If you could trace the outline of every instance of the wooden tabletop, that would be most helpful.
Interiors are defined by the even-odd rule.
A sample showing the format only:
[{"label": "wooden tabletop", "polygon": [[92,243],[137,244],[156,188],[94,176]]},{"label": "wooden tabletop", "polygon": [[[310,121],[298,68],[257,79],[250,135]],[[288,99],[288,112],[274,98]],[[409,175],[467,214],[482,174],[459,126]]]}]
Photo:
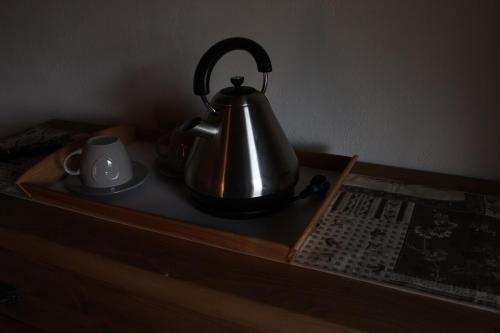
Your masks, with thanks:
[{"label": "wooden tabletop", "polygon": [[[267,329],[287,321],[297,331],[315,331],[309,327],[331,332],[347,332],[351,329],[374,332],[500,332],[500,312],[400,290],[333,274],[325,273],[236,253],[206,245],[108,222],[30,201],[0,194],[0,251],[0,265],[5,264],[5,252],[13,258],[27,258],[82,274],[92,271],[93,278],[99,276],[110,283],[137,284],[134,288],[147,292],[160,293],[175,298],[171,290],[176,288],[196,298],[203,294],[209,305],[200,305],[186,297],[177,300],[198,311],[219,311],[217,314],[239,319],[243,310],[259,308],[270,315],[260,320]],[[475,179],[362,163],[355,165],[354,173],[389,178],[410,183],[500,195],[500,182]],[[11,331],[28,332],[42,332],[13,319],[0,316],[0,327]],[[118,274],[128,272],[122,280]],[[154,290],[148,290],[148,286],[154,286]],[[64,129],[69,124],[61,123]]]},{"label": "wooden tabletop", "polygon": [[380,332],[497,332],[500,327],[500,316],[498,312],[398,290],[332,274],[324,273],[235,253],[205,245],[157,234],[103,221],[56,208],[0,194],[0,247],[28,256],[40,254],[40,260],[52,261],[51,252],[43,253],[44,244],[101,258],[107,262],[127,265],[142,272],[146,272],[184,282],[235,297],[233,301],[237,304],[238,300],[249,300],[264,307],[283,309],[299,316],[304,316],[363,331]]}]

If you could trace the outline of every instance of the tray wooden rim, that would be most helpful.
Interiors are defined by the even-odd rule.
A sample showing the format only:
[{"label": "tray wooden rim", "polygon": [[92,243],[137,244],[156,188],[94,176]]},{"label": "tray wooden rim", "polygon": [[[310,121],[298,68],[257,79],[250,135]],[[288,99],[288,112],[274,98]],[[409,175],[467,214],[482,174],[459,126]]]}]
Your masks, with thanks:
[{"label": "tray wooden rim", "polygon": [[[302,234],[292,246],[276,242],[194,224],[184,221],[129,208],[116,206],[83,198],[67,193],[56,191],[45,187],[62,178],[65,174],[61,166],[63,158],[70,152],[84,144],[84,139],[67,145],[36,164],[19,177],[16,183],[30,198],[40,203],[76,212],[81,214],[132,227],[205,244],[245,254],[283,262],[291,261],[326,211],[357,161],[357,155],[350,157],[301,151],[296,153],[301,161],[309,161],[308,165],[322,169],[341,171],[340,175],[305,228]],[[146,131],[129,126],[117,126],[104,129],[93,134],[111,134],[119,136],[124,143],[128,144],[143,136],[146,141],[151,141],[151,135],[142,135]]]}]

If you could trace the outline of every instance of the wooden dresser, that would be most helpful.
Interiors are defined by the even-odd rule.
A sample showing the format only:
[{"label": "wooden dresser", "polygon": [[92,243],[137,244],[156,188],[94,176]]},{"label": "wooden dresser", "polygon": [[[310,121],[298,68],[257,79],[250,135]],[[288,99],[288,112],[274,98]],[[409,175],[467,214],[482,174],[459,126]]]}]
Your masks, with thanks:
[{"label": "wooden dresser", "polygon": [[[0,194],[0,332],[49,332],[60,333],[119,332],[334,332],[500,332],[500,317],[499,313],[338,276],[244,255],[205,245],[99,220],[67,211]],[[356,171],[366,174],[388,176],[414,182],[493,192],[500,190],[499,184],[359,163]]]}]

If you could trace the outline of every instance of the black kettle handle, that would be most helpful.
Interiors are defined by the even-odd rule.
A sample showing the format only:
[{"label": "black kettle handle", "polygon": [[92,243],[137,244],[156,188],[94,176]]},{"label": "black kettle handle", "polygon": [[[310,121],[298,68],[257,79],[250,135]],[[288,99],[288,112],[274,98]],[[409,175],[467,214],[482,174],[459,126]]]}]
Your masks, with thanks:
[{"label": "black kettle handle", "polygon": [[228,52],[236,50],[244,50],[250,53],[256,61],[258,70],[260,72],[267,73],[272,71],[272,65],[269,57],[266,51],[258,43],[246,38],[234,37],[220,41],[207,50],[200,60],[196,68],[194,78],[194,93],[199,96],[204,96],[209,94],[209,82],[212,71],[216,63]]}]

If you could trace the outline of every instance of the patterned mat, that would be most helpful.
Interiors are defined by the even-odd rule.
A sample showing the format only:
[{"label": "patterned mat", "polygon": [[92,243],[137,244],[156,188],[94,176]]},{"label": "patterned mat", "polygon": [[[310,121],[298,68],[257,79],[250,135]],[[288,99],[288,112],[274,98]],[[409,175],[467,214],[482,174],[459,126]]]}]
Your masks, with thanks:
[{"label": "patterned mat", "polygon": [[61,121],[49,121],[15,134],[0,139],[0,193],[11,195],[22,198],[26,197],[15,184],[16,179],[25,171],[45,156],[76,139],[88,129],[89,125],[75,126],[68,126],[68,128],[62,128],[61,123],[66,123]]},{"label": "patterned mat", "polygon": [[294,260],[294,264],[320,270],[345,274],[364,279],[386,283],[477,304],[500,308],[500,198],[460,192],[443,191],[419,186],[410,186],[368,177],[354,176],[344,187]]}]

